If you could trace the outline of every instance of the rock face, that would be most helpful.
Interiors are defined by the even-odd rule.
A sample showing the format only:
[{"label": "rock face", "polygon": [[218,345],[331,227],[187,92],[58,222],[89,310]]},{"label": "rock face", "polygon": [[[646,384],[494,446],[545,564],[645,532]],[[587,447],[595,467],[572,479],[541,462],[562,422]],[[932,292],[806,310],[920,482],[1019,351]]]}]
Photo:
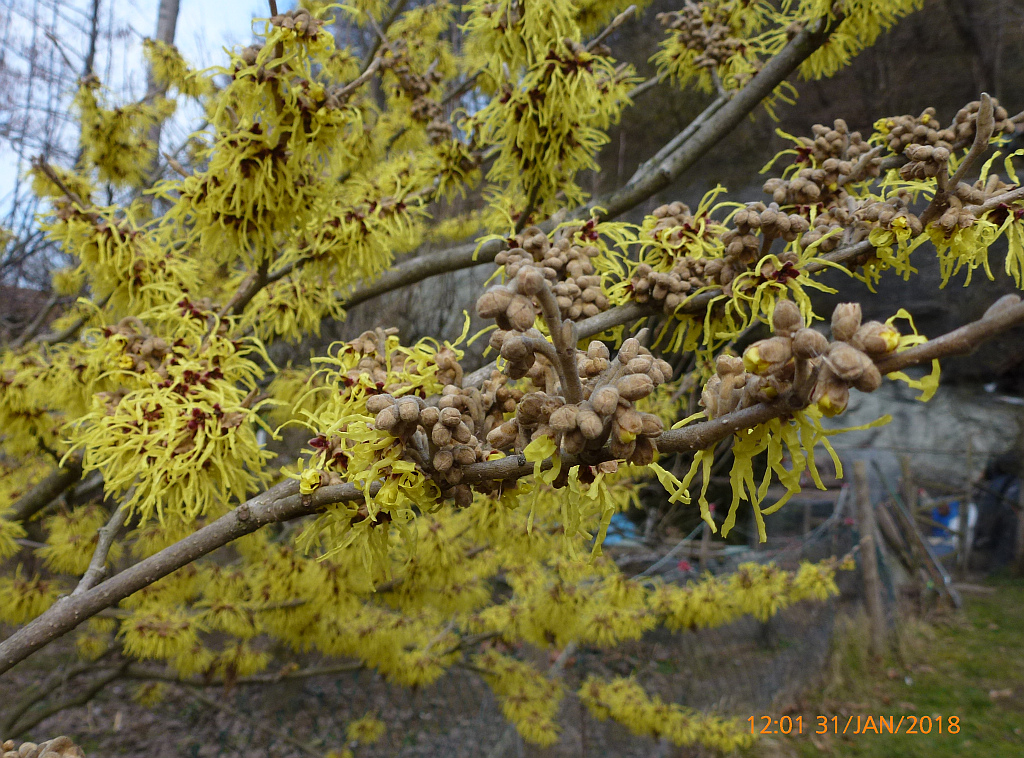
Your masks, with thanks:
[{"label": "rock face", "polygon": [[915,400],[919,393],[900,383],[886,381],[877,392],[869,394],[852,392],[847,412],[836,418],[825,420],[827,428],[842,428],[866,424],[888,414],[893,421],[881,427],[846,433],[831,440],[844,461],[860,457],[858,450],[873,449],[873,456],[888,459],[886,469],[898,471],[899,455],[910,455],[915,472],[933,481],[962,485],[967,476],[979,473],[993,456],[1014,449],[1024,452],[1024,402],[1019,398],[986,391],[985,386],[974,384],[943,385],[928,403]]}]

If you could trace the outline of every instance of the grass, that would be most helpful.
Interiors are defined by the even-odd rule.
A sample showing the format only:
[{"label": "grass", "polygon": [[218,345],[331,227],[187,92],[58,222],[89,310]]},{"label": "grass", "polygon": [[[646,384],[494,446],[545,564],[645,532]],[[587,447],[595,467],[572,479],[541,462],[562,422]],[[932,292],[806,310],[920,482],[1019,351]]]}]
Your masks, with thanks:
[{"label": "grass", "polygon": [[[981,755],[987,758],[1018,758],[1024,754],[1024,580],[1003,581],[989,585],[992,594],[966,594],[964,613],[926,623],[901,618],[892,656],[882,665],[870,662],[866,647],[867,627],[864,617],[849,619],[840,628],[826,684],[784,711],[792,718],[803,716],[803,735],[762,737],[753,753],[761,758],[807,758],[824,755],[839,758],[946,758]],[[868,716],[894,717],[894,725],[904,715],[904,731],[913,717],[943,717],[943,729],[940,735],[933,724],[931,734],[835,734],[853,717],[849,731],[855,730],[858,715],[864,725]],[[949,716],[959,718],[959,733],[948,733]],[[827,717],[826,733],[818,735],[819,715]]]}]

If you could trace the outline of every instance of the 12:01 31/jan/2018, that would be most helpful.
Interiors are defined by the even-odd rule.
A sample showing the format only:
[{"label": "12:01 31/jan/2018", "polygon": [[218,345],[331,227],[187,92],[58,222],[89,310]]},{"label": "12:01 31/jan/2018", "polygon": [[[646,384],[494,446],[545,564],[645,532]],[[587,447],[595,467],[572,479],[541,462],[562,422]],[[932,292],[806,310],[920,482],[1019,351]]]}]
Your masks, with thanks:
[{"label": "12:01 31/jan/2018", "polygon": [[870,715],[859,714],[848,716],[831,716],[819,715],[807,718],[806,729],[803,715],[774,717],[767,715],[748,717],[752,734],[836,734],[932,734],[958,734],[960,730],[960,721],[958,716]]}]

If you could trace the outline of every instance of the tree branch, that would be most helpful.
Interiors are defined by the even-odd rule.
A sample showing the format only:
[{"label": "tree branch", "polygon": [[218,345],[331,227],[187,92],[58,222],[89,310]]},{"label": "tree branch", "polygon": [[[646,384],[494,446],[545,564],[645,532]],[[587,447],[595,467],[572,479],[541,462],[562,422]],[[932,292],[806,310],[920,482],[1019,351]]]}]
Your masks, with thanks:
[{"label": "tree branch", "polygon": [[[321,487],[309,495],[299,495],[297,481],[288,479],[253,498],[189,536],[77,596],[61,598],[53,606],[0,644],[0,674],[94,615],[174,571],[227,544],[266,525],[316,513],[330,504],[363,500],[363,490],[351,483]],[[1008,295],[996,302],[980,320],[878,363],[879,371],[886,373],[944,357],[969,353],[983,341],[1024,322],[1024,305],[1016,295]],[[784,398],[768,404],[762,403],[712,420],[665,432],[655,440],[660,452],[694,452],[706,448],[733,433],[800,410],[800,405]],[[516,479],[532,473],[535,465],[519,454],[468,465],[463,468],[464,483]],[[612,457],[605,451],[582,460],[574,456],[563,456],[562,465],[591,464]],[[370,490],[371,498],[380,487],[376,483]],[[550,468],[553,462],[549,459],[541,467]]]},{"label": "tree branch", "polygon": [[[814,29],[804,29],[757,74],[726,103],[720,106],[684,141],[651,170],[610,195],[593,201],[569,214],[574,217],[588,217],[594,208],[605,209],[597,215],[600,220],[612,219],[631,209],[666,187],[730,132],[805,60],[827,41],[830,33],[822,20]],[[502,240],[490,240],[477,248],[475,243],[463,244],[440,253],[409,259],[395,266],[375,281],[360,286],[344,297],[343,307],[349,308],[386,293],[440,274],[490,262],[507,244]],[[554,228],[555,224],[548,220],[539,226],[545,233]]]},{"label": "tree branch", "polygon": [[98,530],[97,544],[89,565],[81,580],[73,591],[72,596],[79,595],[96,585],[102,578],[106,570],[106,560],[116,535],[125,522],[128,512],[123,502],[115,510],[107,524]]},{"label": "tree branch", "polygon": [[65,710],[87,704],[109,684],[122,676],[126,663],[121,666],[102,675],[92,682],[87,689],[75,696],[51,705],[43,710],[33,714],[25,721],[13,727],[8,737],[17,738],[49,717]]},{"label": "tree branch", "polygon": [[80,455],[69,458],[63,467],[57,469],[35,485],[24,495],[13,504],[6,517],[13,521],[25,521],[44,508],[68,488],[80,479],[82,474],[82,459]]}]

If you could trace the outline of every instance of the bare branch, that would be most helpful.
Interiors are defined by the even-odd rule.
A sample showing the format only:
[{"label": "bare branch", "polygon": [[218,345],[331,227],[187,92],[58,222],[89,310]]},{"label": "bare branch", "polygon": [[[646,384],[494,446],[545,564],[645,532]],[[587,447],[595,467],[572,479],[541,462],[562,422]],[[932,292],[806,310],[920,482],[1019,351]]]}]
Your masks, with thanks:
[{"label": "bare branch", "polygon": [[[299,495],[297,481],[288,479],[253,498],[189,536],[77,596],[60,599],[44,613],[0,643],[0,674],[94,615],[174,571],[223,546],[270,523],[281,522],[316,513],[330,504],[363,500],[363,490],[351,483],[321,487],[309,495]],[[976,348],[981,342],[1024,322],[1024,304],[1014,295],[1008,295],[993,305],[982,319],[936,339],[879,362],[879,371],[887,373],[947,356],[964,354]],[[767,404],[763,403],[708,421],[665,432],[655,441],[660,452],[694,452],[705,448],[738,431],[800,410],[800,400],[792,396]],[[464,466],[463,481],[467,483],[516,479],[530,474],[535,466],[522,455],[514,455]],[[583,458],[563,455],[562,465],[594,464],[612,457],[607,451],[598,451]],[[543,469],[553,466],[551,459],[541,464]],[[369,492],[372,497],[380,487],[375,484]]]},{"label": "bare branch", "polygon": [[[748,115],[784,80],[828,39],[829,33],[823,21],[813,28],[803,30],[755,76],[725,104],[720,106],[684,141],[658,164],[611,195],[593,201],[573,212],[572,217],[589,217],[593,209],[601,208],[598,218],[602,220],[612,219],[631,209],[666,187],[723,138]],[[357,288],[346,296],[342,306],[348,308],[394,290],[436,275],[490,262],[506,247],[502,240],[491,240],[477,247],[474,243],[463,244],[440,253],[413,258],[396,265],[376,280]],[[555,226],[550,220],[539,226],[544,232],[550,231]]]},{"label": "bare branch", "polygon": [[81,580],[73,591],[72,596],[78,595],[96,585],[102,578],[106,570],[106,560],[117,533],[123,525],[126,519],[128,511],[123,502],[115,510],[107,524],[99,529],[97,544],[89,565]]},{"label": "bare branch", "polygon": [[974,140],[969,151],[954,174],[937,191],[931,202],[920,217],[922,224],[928,224],[941,214],[949,205],[949,192],[955,192],[963,179],[988,150],[995,125],[992,98],[986,93],[982,93],[979,110],[976,119]]},{"label": "bare branch", "polygon": [[29,718],[13,727],[7,737],[17,738],[49,717],[65,710],[87,704],[109,684],[121,677],[127,662],[120,667],[107,672],[96,679],[83,691],[73,697],[57,702],[42,710],[32,714]]},{"label": "bare branch", "polygon": [[11,521],[25,521],[44,508],[81,478],[82,472],[82,456],[72,456],[62,467],[57,469],[35,485],[13,504],[7,516]]},{"label": "bare branch", "polygon": [[589,53],[600,44],[616,29],[628,20],[631,15],[635,15],[637,11],[637,5],[631,5],[615,17],[601,33],[587,44],[586,49]]}]

